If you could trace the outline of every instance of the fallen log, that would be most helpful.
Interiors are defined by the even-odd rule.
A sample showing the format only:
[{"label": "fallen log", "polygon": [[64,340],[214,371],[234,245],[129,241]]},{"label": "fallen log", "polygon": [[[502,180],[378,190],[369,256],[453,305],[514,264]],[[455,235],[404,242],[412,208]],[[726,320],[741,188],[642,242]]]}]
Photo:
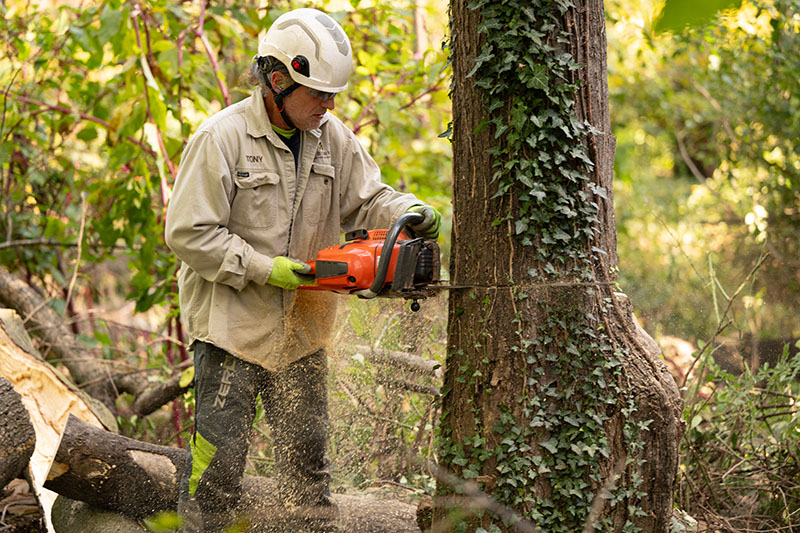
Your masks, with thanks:
[{"label": "fallen log", "polygon": [[34,491],[42,509],[46,525],[50,531],[49,513],[56,495],[43,487],[44,481],[59,441],[59,435],[70,414],[81,418],[92,424],[115,428],[116,422],[113,416],[102,404],[76,388],[40,357],[24,329],[20,319],[12,310],[0,309],[0,375],[12,384],[28,414],[35,433],[35,446],[27,466]]},{"label": "fallen log", "polygon": [[125,533],[147,533],[147,529],[136,520],[117,513],[97,509],[84,502],[73,500],[60,495],[56,499],[52,509],[51,517],[56,533],[98,533],[102,532]]},{"label": "fallen log", "polygon": [[72,499],[86,502],[95,507],[137,518],[150,516],[160,511],[175,508],[178,494],[177,485],[185,462],[185,452],[178,448],[155,445],[106,432],[74,417],[69,417],[63,431],[44,486],[48,489]]},{"label": "fallen log", "polygon": [[[155,445],[109,433],[71,416],[66,425],[45,486],[65,497],[85,502],[95,508],[122,514],[134,518],[151,516],[161,511],[173,511],[177,508],[178,482],[184,468],[184,451],[177,448]],[[365,496],[334,494],[334,500],[339,508],[338,530],[356,533],[403,533],[418,532],[414,506],[404,503]],[[238,511],[250,522],[252,531],[269,531],[269,526],[283,513],[275,497],[278,488],[270,478],[245,476],[244,493]]]},{"label": "fallen log", "polygon": [[35,432],[28,413],[23,404],[20,396],[7,379],[0,377],[0,490],[24,471],[34,450],[35,442]]}]

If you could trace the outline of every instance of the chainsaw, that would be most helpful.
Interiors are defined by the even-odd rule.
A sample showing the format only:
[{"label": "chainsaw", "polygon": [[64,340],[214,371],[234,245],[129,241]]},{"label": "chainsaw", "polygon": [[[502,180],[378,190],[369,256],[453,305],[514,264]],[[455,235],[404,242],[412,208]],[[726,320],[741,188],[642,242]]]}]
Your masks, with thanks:
[{"label": "chainsaw", "polygon": [[421,223],[425,216],[418,213],[405,213],[387,230],[373,230],[359,229],[345,234],[345,242],[320,250],[315,259],[308,262],[315,284],[300,286],[306,290],[324,290],[357,296],[366,299],[378,297],[400,297],[413,300],[410,308],[417,312],[420,307],[418,301],[429,296],[431,287],[438,282],[441,264],[439,246],[434,240],[415,236],[409,225]]}]

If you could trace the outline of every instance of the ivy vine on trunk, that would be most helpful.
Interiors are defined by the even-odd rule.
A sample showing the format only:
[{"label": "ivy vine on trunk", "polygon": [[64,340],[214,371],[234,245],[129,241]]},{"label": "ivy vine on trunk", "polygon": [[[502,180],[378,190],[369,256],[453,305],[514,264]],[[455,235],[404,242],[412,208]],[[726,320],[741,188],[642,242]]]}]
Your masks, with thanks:
[{"label": "ivy vine on trunk", "polygon": [[440,431],[440,464],[488,495],[500,506],[478,506],[473,498],[461,498],[465,485],[439,483],[433,530],[472,531],[667,531],[672,510],[672,491],[682,430],[680,397],[653,341],[637,324],[629,303],[616,286],[616,247],[611,185],[614,143],[610,130],[606,73],[603,4],[601,0],[475,1],[454,0],[451,5],[451,57],[453,66],[454,222],[451,272],[455,282],[475,287],[450,294],[448,351]]}]

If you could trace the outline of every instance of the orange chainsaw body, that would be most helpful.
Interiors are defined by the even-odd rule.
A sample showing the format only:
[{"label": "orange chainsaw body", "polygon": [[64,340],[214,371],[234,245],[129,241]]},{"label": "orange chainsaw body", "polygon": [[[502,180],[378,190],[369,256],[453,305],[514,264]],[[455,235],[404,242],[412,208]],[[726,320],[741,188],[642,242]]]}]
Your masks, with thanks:
[{"label": "orange chainsaw body", "polygon": [[363,298],[373,298],[377,296],[415,299],[427,297],[426,288],[439,280],[440,261],[439,248],[434,240],[416,237],[406,231],[406,224],[418,220],[420,215],[413,213],[408,213],[401,216],[389,230],[370,230],[360,229],[346,234],[344,243],[321,249],[314,260],[308,262],[315,280],[315,285],[302,285],[299,289],[314,290],[326,290],[343,294],[353,294]]},{"label": "orange chainsaw body", "polygon": [[[317,255],[316,259],[308,262],[311,267],[311,273],[315,276],[317,289],[349,294],[358,290],[368,289],[374,281],[378,265],[384,246],[387,230],[369,230],[365,239],[352,240],[320,250]],[[386,275],[385,284],[391,284],[393,280],[399,251],[402,241],[398,241],[393,247],[394,252],[391,257]],[[411,240],[407,234],[401,232],[400,239]]]}]

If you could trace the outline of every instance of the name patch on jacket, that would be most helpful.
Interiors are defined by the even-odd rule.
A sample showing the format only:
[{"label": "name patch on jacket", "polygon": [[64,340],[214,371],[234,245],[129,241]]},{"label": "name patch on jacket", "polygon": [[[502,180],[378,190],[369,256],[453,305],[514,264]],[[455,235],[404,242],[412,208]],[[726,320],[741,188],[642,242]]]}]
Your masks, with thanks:
[{"label": "name patch on jacket", "polygon": [[245,155],[246,159],[248,163],[261,163],[263,159],[263,156],[257,155]]},{"label": "name patch on jacket", "polygon": [[331,165],[331,152],[323,148],[321,144],[320,144],[315,155],[314,162]]}]

